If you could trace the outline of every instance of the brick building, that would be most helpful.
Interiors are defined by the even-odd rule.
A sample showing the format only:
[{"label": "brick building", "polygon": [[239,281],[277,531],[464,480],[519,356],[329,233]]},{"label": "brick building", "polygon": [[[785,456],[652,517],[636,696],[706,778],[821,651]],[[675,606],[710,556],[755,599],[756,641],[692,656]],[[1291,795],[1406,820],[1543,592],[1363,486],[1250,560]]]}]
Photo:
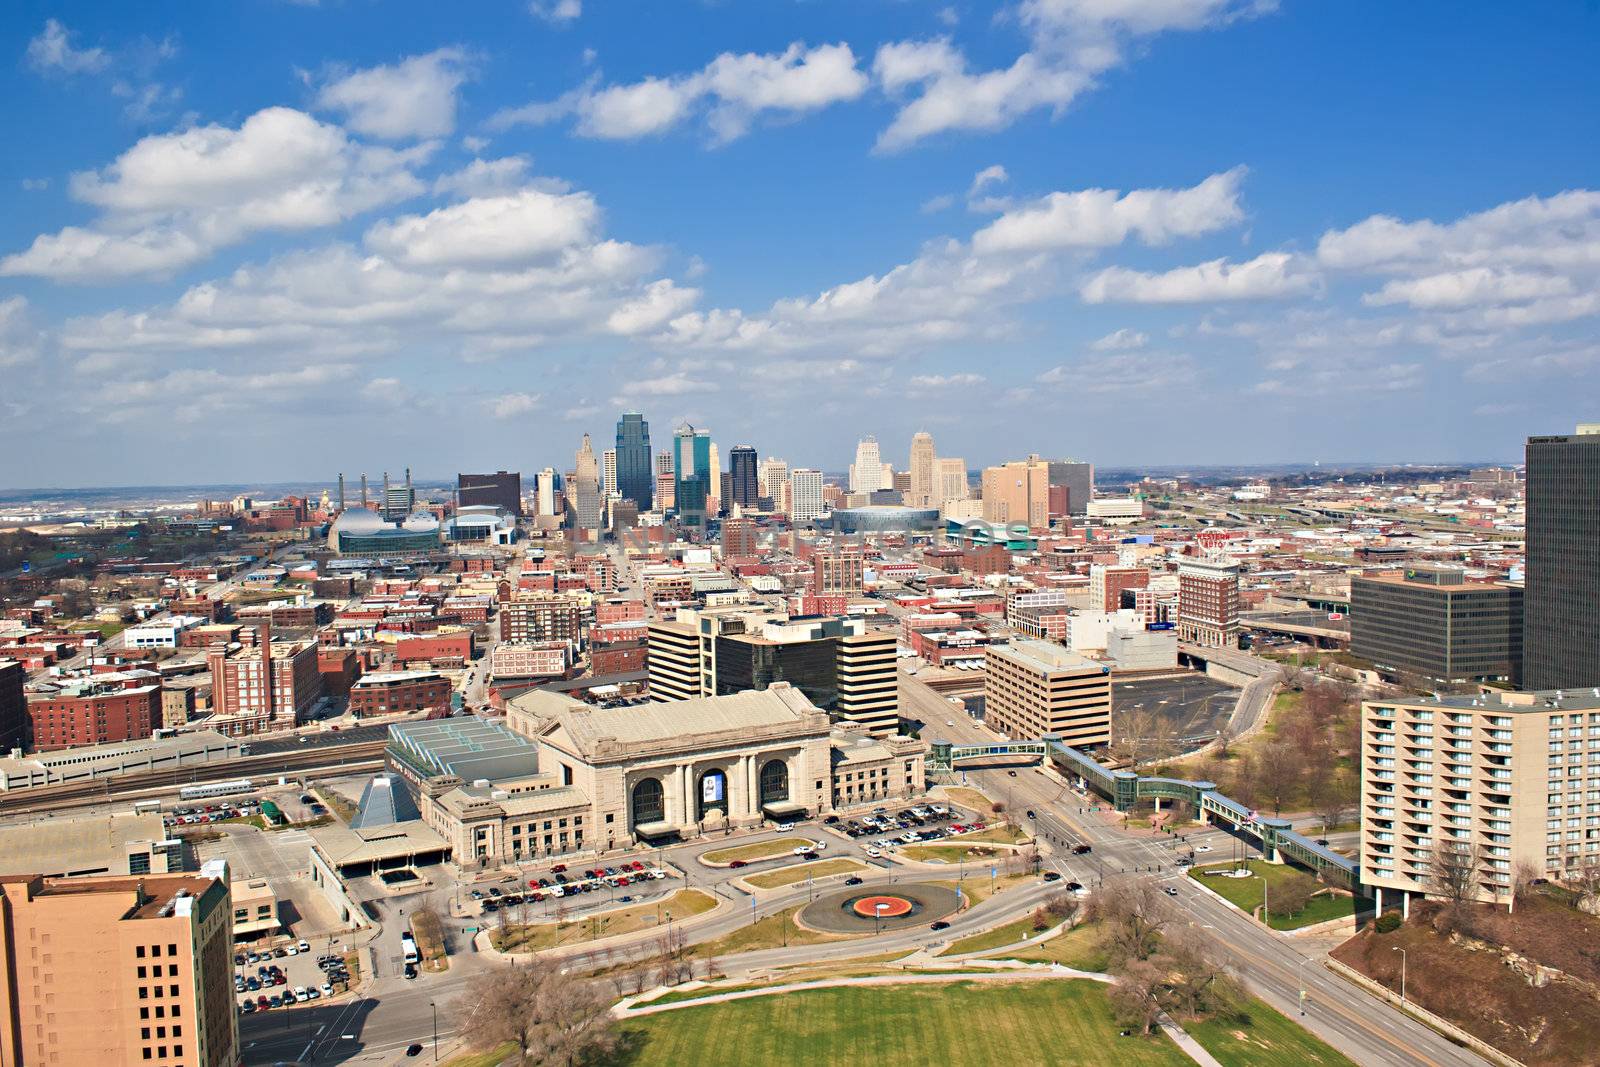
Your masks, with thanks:
[{"label": "brick building", "polygon": [[351,686],[362,675],[363,667],[360,655],[353,649],[331,646],[320,646],[317,651],[317,664],[322,683],[324,695],[337,699],[347,698]]},{"label": "brick building", "polygon": [[865,561],[863,551],[857,547],[845,547],[829,550],[819,550],[814,553],[812,559],[813,570],[808,591],[817,596],[841,595],[846,596],[859,596],[864,594],[864,575]]},{"label": "brick building", "polygon": [[130,687],[112,675],[70,685],[53,695],[27,701],[29,746],[34,752],[147,738],[162,720],[161,690],[157,683]]},{"label": "brick building", "polygon": [[209,725],[228,736],[244,736],[276,729],[288,729],[305,720],[311,708],[323,693],[316,642],[275,642],[268,639],[272,669],[269,675],[263,668],[263,648],[246,648],[230,652],[224,648],[212,648],[207,657],[212,677],[212,704],[215,714]]},{"label": "brick building", "polygon": [[648,645],[646,640],[608,644],[591,649],[590,673],[597,677],[644,671],[648,666]]},{"label": "brick building", "polygon": [[582,637],[582,612],[577,602],[557,597],[532,597],[512,600],[503,605],[500,614],[500,636],[502,641],[546,641],[557,640],[579,642]]},{"label": "brick building", "polygon": [[1210,560],[1184,560],[1179,567],[1179,583],[1177,628],[1179,640],[1209,647],[1237,647],[1239,627],[1239,568],[1237,564]]},{"label": "brick building", "polygon": [[448,679],[436,673],[427,671],[405,671],[401,672],[376,672],[364,675],[351,686],[348,705],[350,713],[360,718],[420,711],[440,714],[450,709],[452,688]]},{"label": "brick building", "polygon": [[568,670],[570,646],[567,641],[547,641],[543,642],[503,642],[495,646],[491,653],[491,676],[496,679],[509,678],[564,677]]},{"label": "brick building", "polygon": [[1148,568],[1133,566],[1111,566],[1095,565],[1090,568],[1090,593],[1092,610],[1103,611],[1116,611],[1122,607],[1122,595],[1124,590],[1133,590],[1148,587],[1150,578]]},{"label": "brick building", "polygon": [[400,638],[394,645],[395,660],[403,665],[419,662],[431,662],[447,660],[471,661],[475,651],[474,637],[471,631],[463,630],[453,632]]}]

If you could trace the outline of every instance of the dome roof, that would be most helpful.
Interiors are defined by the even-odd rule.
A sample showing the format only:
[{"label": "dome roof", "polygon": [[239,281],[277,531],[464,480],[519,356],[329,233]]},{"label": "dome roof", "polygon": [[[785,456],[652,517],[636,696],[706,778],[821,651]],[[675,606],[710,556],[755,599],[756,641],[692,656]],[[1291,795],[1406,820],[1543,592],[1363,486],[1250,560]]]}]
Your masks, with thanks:
[{"label": "dome roof", "polygon": [[342,512],[335,521],[332,529],[333,533],[367,534],[379,532],[387,526],[379,514],[365,508],[349,508]]},{"label": "dome roof", "polygon": [[432,512],[418,510],[412,513],[406,518],[402,524],[403,529],[412,532],[429,532],[438,530],[440,524],[436,516]]}]

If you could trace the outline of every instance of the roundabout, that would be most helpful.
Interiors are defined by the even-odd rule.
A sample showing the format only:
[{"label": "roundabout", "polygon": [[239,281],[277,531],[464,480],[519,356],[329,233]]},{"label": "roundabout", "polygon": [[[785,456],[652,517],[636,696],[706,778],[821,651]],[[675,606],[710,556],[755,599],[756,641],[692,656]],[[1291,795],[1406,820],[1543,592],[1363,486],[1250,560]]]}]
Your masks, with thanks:
[{"label": "roundabout", "polygon": [[856,887],[823,895],[804,907],[798,914],[799,923],[808,928],[831,933],[857,934],[899,930],[944,918],[958,910],[959,898],[955,891],[939,885],[911,883],[894,885],[891,891],[877,891]]}]

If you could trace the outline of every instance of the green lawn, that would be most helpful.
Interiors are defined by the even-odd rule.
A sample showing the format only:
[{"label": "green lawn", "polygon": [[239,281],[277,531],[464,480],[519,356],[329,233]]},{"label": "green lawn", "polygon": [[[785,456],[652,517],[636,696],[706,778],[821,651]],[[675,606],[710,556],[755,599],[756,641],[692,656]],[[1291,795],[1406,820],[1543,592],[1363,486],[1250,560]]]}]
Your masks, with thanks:
[{"label": "green lawn", "polygon": [[1085,981],[1034,981],[991,985],[961,983],[924,986],[863,986],[813,990],[687,1008],[623,1022],[624,1050],[612,1062],[638,1067],[675,1067],[682,1064],[722,1062],[765,1065],[863,1063],[879,1067],[923,1067],[928,1063],[960,1064],[964,1067],[1014,1067],[1018,1064],[1090,1067],[1115,1060],[1119,1067],[1192,1063],[1163,1036],[1120,1038],[1103,986]]},{"label": "green lawn", "polygon": [[1034,962],[1051,962],[1085,972],[1102,973],[1108,970],[1109,961],[1102,929],[1099,924],[1083,924],[1041,943],[1007,955],[1003,958]]},{"label": "green lawn", "polygon": [[739,860],[749,862],[792,853],[795,847],[815,845],[814,841],[808,838],[790,836],[709,852],[700,857],[706,862],[713,864],[724,864]]},{"label": "green lawn", "polygon": [[682,919],[709,911],[716,906],[716,899],[698,889],[681,889],[665,901],[610,910],[568,920],[523,925],[509,924],[492,930],[491,942],[498,951],[526,952],[579,943],[664,925],[667,917]]},{"label": "green lawn", "polygon": [[1319,1040],[1292,1020],[1252,997],[1235,1013],[1200,1022],[1188,1021],[1183,1026],[1191,1036],[1226,1067],[1282,1067],[1286,1065],[1328,1065],[1332,1067],[1355,1067],[1354,1062]]},{"label": "green lawn", "polygon": [[[1010,945],[1045,932],[1034,928],[1032,917],[1030,916],[987,931],[958,940],[939,953],[940,956],[965,954]],[[1061,922],[1064,917],[1049,916],[1047,929],[1053,928]]]},{"label": "green lawn", "polygon": [[751,886],[762,889],[771,889],[806,881],[808,878],[817,879],[832,875],[857,872],[866,869],[860,862],[847,858],[807,862],[784,867],[748,877],[744,880]]},{"label": "green lawn", "polygon": [[[1255,876],[1248,879],[1229,878],[1203,875],[1202,871],[1228,869],[1234,865],[1227,863],[1191,868],[1190,876],[1231,902],[1248,914],[1253,914],[1263,901],[1264,889],[1269,898],[1271,887],[1302,872],[1285,864],[1272,864],[1254,859],[1247,864]],[[1352,916],[1359,906],[1363,911],[1371,908],[1371,900],[1330,893],[1314,896],[1302,911],[1289,916],[1274,913],[1270,920],[1270,927],[1281,930],[1295,929],[1339,918]]]},{"label": "green lawn", "polygon": [[964,861],[970,863],[1002,863],[1023,854],[981,843],[975,843],[968,845],[955,844],[923,845],[911,845],[900,849],[900,855],[908,859],[924,862],[937,862],[949,864],[958,864]]}]

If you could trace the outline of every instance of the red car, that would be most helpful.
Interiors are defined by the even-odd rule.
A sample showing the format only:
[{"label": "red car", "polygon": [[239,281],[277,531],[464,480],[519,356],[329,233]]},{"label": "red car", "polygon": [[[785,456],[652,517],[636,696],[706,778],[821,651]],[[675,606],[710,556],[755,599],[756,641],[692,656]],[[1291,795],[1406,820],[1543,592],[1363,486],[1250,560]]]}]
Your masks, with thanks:
[{"label": "red car", "polygon": [[628,876],[619,876],[617,880],[618,887],[630,885],[630,880]]},{"label": "red car", "polygon": [[644,871],[644,866],[641,861],[635,861],[631,863],[631,869],[635,871]]},{"label": "red car", "polygon": [[565,864],[558,864],[551,867],[552,873],[564,873],[568,870]]},{"label": "red car", "polygon": [[737,859],[730,862],[729,866],[736,869],[747,866],[747,861]]}]

